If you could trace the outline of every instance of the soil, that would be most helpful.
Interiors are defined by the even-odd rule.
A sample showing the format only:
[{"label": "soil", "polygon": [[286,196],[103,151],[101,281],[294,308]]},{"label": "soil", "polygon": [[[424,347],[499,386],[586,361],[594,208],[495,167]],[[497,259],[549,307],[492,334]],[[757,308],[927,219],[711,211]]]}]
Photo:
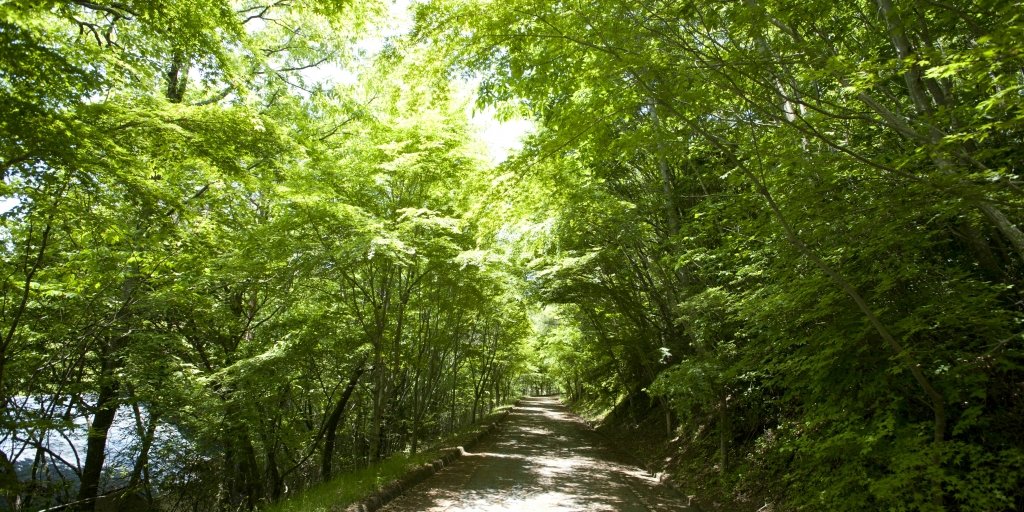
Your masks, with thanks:
[{"label": "soil", "polygon": [[635,512],[671,510],[689,510],[685,498],[658,483],[654,476],[637,466],[553,397],[534,397],[522,400],[510,414],[501,430],[451,465],[408,491],[380,510],[389,512],[524,511],[612,511]]}]

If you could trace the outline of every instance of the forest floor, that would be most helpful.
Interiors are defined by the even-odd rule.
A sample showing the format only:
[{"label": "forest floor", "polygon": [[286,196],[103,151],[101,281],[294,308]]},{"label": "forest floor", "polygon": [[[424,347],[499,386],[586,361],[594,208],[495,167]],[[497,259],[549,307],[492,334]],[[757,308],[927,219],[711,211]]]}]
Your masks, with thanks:
[{"label": "forest floor", "polygon": [[577,411],[584,416],[600,435],[624,452],[635,455],[639,463],[650,472],[658,474],[663,485],[670,485],[682,494],[686,494],[691,508],[707,512],[753,512],[772,509],[765,504],[770,501],[768,488],[758,482],[748,482],[746,486],[724,485],[720,471],[717,438],[709,443],[708,436],[716,436],[715,429],[698,425],[698,432],[688,431],[684,433],[678,425],[678,420],[673,420],[671,429],[666,428],[665,406],[639,392],[633,399],[623,399],[612,410],[590,410],[582,408]]},{"label": "forest floor", "polygon": [[513,409],[501,430],[450,466],[410,490],[380,510],[388,512],[439,511],[611,511],[634,512],[669,510],[687,510],[686,499],[659,484],[655,478],[632,462],[553,397],[525,398]]}]

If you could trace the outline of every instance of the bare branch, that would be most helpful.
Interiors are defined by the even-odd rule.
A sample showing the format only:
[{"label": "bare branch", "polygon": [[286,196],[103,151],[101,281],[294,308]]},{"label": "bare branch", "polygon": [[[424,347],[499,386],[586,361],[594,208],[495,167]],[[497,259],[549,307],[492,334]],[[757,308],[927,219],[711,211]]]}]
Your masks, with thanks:
[{"label": "bare branch", "polygon": [[266,16],[270,10],[274,8],[284,6],[286,7],[292,4],[289,0],[279,0],[268,5],[256,6],[236,11],[237,14],[244,15],[254,11],[259,11],[255,14],[249,15],[240,22],[244,24],[257,19],[267,20]]},{"label": "bare branch", "polygon": [[288,67],[276,70],[276,72],[281,73],[297,71],[300,71],[308,69],[315,68],[329,61],[334,55],[328,55],[314,62],[305,65]]},{"label": "bare branch", "polygon": [[138,16],[138,13],[133,10],[128,6],[122,3],[114,2],[109,5],[98,4],[87,0],[71,0],[71,3],[94,11],[104,12],[114,17],[115,20],[121,18],[129,18],[133,16]]}]

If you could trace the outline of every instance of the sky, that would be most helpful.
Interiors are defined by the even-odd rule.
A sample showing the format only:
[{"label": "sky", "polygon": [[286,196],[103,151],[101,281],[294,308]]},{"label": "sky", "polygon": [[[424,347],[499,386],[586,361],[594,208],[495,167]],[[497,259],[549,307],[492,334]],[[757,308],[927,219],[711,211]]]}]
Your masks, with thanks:
[{"label": "sky", "polygon": [[472,124],[477,127],[477,133],[486,148],[491,164],[496,165],[504,161],[514,152],[522,149],[523,138],[533,131],[535,127],[533,121],[525,119],[517,119],[506,121],[498,121],[495,117],[493,108],[474,114],[471,120]]},{"label": "sky", "polygon": [[[514,152],[522,148],[522,139],[536,127],[532,121],[525,119],[514,119],[506,121],[498,121],[494,107],[481,109],[473,107],[476,98],[468,95],[463,99],[467,104],[466,112],[479,140],[484,146],[489,162],[493,165],[497,165],[504,161]],[[380,52],[388,38],[402,35],[409,32],[413,27],[412,7],[414,0],[389,0],[388,5],[388,19],[378,28],[376,36],[365,38],[357,43],[357,48],[363,51],[370,57]],[[308,77],[318,81],[354,84],[359,78],[352,71],[343,69],[334,64],[328,64],[312,70],[308,73]],[[476,84],[467,81],[456,85],[455,90],[475,93]]]}]

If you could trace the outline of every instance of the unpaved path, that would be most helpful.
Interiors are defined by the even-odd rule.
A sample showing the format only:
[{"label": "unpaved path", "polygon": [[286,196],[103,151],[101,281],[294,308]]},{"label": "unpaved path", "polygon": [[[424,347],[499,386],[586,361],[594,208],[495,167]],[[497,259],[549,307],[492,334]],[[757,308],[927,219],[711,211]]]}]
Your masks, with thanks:
[{"label": "unpaved path", "polygon": [[687,510],[675,495],[657,487],[655,479],[642,469],[628,462],[554,398],[537,397],[525,399],[512,411],[499,432],[453,464],[410,490],[380,510],[388,512],[522,511],[531,512],[554,511],[609,511],[642,512],[659,510]]}]

